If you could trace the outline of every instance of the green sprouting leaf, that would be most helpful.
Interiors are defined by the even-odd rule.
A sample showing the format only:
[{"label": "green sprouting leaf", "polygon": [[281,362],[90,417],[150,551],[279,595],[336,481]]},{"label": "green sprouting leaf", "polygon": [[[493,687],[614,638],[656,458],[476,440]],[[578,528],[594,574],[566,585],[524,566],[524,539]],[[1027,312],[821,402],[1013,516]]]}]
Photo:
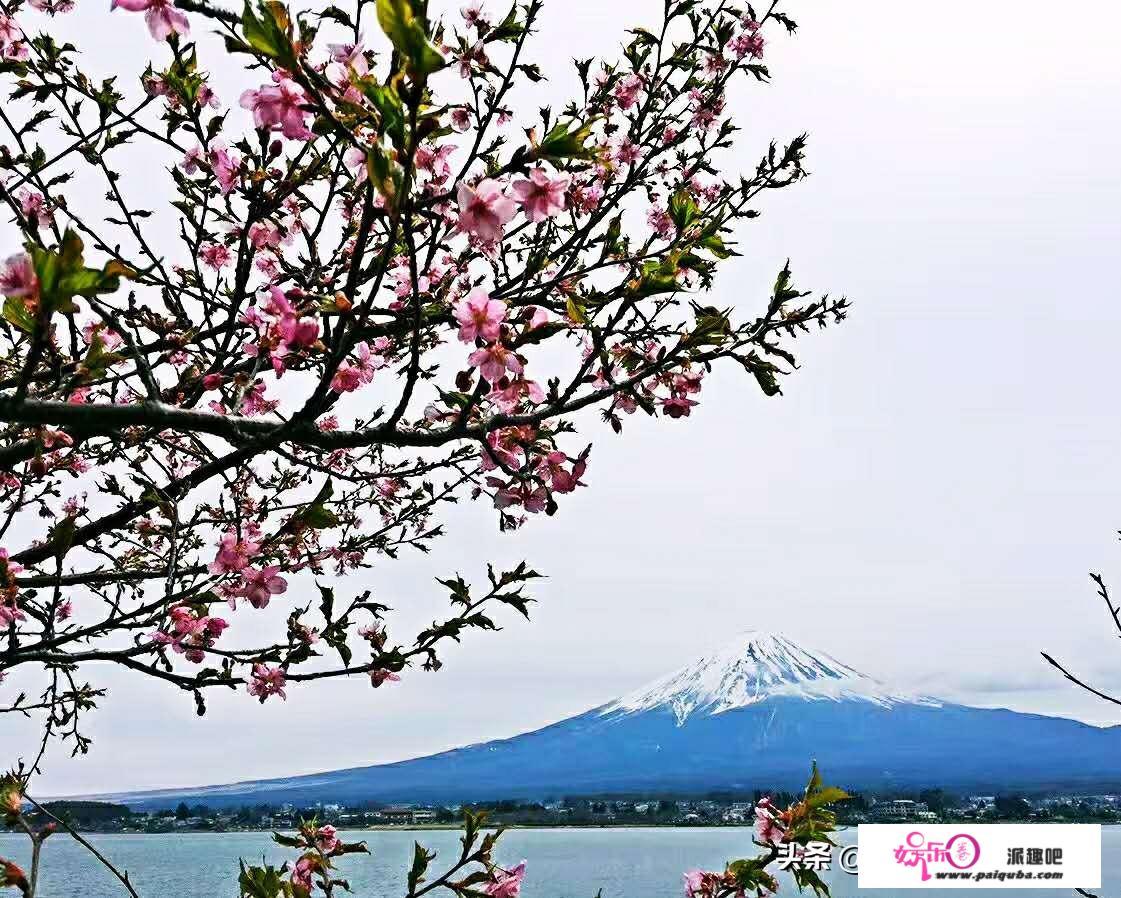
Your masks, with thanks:
[{"label": "green sprouting leaf", "polygon": [[367,150],[367,174],[371,183],[385,199],[390,207],[394,206],[403,178],[403,170],[397,161],[380,145],[376,145]]},{"label": "green sprouting leaf", "polygon": [[261,14],[259,18],[253,11],[250,0],[246,0],[242,18],[242,33],[249,46],[263,54],[277,60],[284,68],[295,69],[297,61],[291,35],[292,28],[291,21],[285,6],[276,0],[265,0],[259,3],[258,8]]},{"label": "green sprouting leaf", "polygon": [[549,159],[592,159],[595,154],[595,148],[588,145],[594,119],[576,127],[574,122],[564,123],[558,121],[535,148],[533,155],[538,158]]},{"label": "green sprouting leaf", "polygon": [[123,361],[124,357],[119,354],[107,350],[100,332],[95,332],[91,340],[86,354],[82,362],[82,373],[85,378],[93,380],[103,377],[111,366]]},{"label": "green sprouting leaf", "polygon": [[[29,243],[28,250],[39,287],[39,299],[47,313],[60,312],[68,314],[79,310],[73,299],[77,296],[92,297],[98,294],[115,292],[119,288],[121,275],[131,276],[132,271],[113,260],[100,269],[87,268],[84,264],[82,241],[74,231],[67,229],[58,252]],[[20,321],[24,320],[19,310],[13,307],[10,312]],[[5,302],[5,317],[12,320],[9,316],[9,304]],[[17,326],[22,328],[22,324],[12,321]]]},{"label": "green sprouting leaf", "polygon": [[566,300],[566,309],[568,317],[574,322],[578,324],[587,324],[586,307],[576,298],[569,296]]},{"label": "green sprouting leaf", "polygon": [[296,519],[305,526],[315,529],[322,529],[339,525],[339,521],[336,515],[327,505],[333,494],[333,483],[328,479],[315,498],[309,505],[296,514]]},{"label": "green sprouting leaf", "polygon": [[679,233],[684,230],[698,218],[700,210],[692,196],[688,191],[681,189],[672,196],[669,207],[669,213]]},{"label": "green sprouting leaf", "polygon": [[260,867],[248,866],[241,862],[241,869],[238,882],[240,898],[290,898],[293,894],[290,883],[285,879],[279,869],[268,865]]},{"label": "green sprouting leaf", "polygon": [[644,263],[641,274],[629,287],[634,296],[643,297],[663,293],[676,291],[681,288],[677,281],[677,265],[668,257],[662,260],[650,260]]},{"label": "green sprouting leaf", "polygon": [[414,842],[414,858],[408,876],[408,890],[410,895],[415,893],[418,884],[424,881],[424,875],[431,860],[435,858],[435,853],[430,852],[418,842]]},{"label": "green sprouting leaf", "polygon": [[23,297],[6,297],[3,307],[3,318],[17,328],[27,333],[33,333],[35,326],[34,316],[30,312]]},{"label": "green sprouting leaf", "polygon": [[445,63],[444,57],[429,39],[423,17],[418,15],[411,0],[377,0],[376,7],[379,24],[399,54],[406,60],[408,67],[414,75],[425,76],[442,68]]},{"label": "green sprouting leaf", "polygon": [[379,112],[384,133],[388,134],[394,142],[400,144],[404,142],[405,111],[401,98],[392,86],[382,85],[373,76],[369,76],[354,81],[363,94]]},{"label": "green sprouting leaf", "polygon": [[849,798],[849,793],[837,787],[822,787],[806,799],[807,804],[812,808],[817,808],[824,807]]}]

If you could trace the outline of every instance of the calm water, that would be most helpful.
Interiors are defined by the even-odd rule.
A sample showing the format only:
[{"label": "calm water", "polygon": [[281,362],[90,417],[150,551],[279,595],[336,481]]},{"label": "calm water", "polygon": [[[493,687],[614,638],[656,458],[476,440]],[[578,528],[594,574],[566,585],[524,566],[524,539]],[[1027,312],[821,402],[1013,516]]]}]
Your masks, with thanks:
[{"label": "calm water", "polygon": [[[513,830],[502,836],[496,859],[505,866],[529,859],[523,898],[591,898],[602,888],[604,898],[678,898],[682,871],[694,867],[721,868],[727,859],[752,854],[751,831],[745,828],[631,829],[596,829]],[[127,869],[142,898],[235,898],[238,857],[259,861],[262,856],[277,864],[287,856],[264,834],[103,835],[90,838],[121,869]],[[342,870],[358,898],[397,898],[404,894],[404,878],[415,838],[449,859],[459,846],[455,831],[403,831],[346,833],[347,841],[366,839],[373,854],[343,858]],[[79,846],[60,833],[45,844],[40,896],[49,898],[119,898],[124,889]],[[1103,828],[1103,898],[1121,896],[1121,828]],[[903,894],[948,898],[977,895],[1035,898],[1074,895],[1071,890],[960,890],[908,892]],[[855,877],[834,869],[826,878],[838,898],[858,895]],[[0,834],[0,854],[26,864],[26,840],[11,834]],[[845,844],[855,840],[855,830],[840,834]],[[886,890],[866,891],[867,895],[888,895]],[[783,894],[798,894],[793,886]]]}]

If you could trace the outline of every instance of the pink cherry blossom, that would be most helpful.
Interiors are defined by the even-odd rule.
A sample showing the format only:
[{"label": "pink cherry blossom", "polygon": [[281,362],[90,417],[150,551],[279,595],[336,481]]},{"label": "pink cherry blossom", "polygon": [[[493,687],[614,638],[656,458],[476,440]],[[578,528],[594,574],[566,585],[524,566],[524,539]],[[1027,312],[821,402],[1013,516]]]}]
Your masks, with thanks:
[{"label": "pink cherry blossom", "polygon": [[669,417],[675,419],[683,417],[689,417],[691,412],[691,408],[699,404],[695,401],[684,397],[679,397],[675,396],[663,400],[662,405],[663,413]]},{"label": "pink cherry blossom", "polygon": [[388,341],[381,343],[376,342],[374,349],[366,342],[359,343],[355,348],[357,358],[355,362],[345,361],[340,364],[332,380],[331,389],[337,393],[351,392],[364,385],[371,383],[377,370],[389,363],[379,352],[388,347]]},{"label": "pink cherry blossom", "polygon": [[497,343],[490,346],[479,349],[469,355],[468,359],[469,363],[480,368],[482,375],[489,383],[494,384],[509,370],[516,374],[522,373],[523,369],[522,362],[515,352]]},{"label": "pink cherry blossom", "polygon": [[46,228],[54,222],[54,216],[50,206],[42,194],[36,191],[25,188],[16,193],[22,214],[29,222],[33,221],[39,228]]},{"label": "pink cherry blossom", "polygon": [[258,663],[253,665],[251,678],[247,688],[249,693],[258,698],[262,704],[272,695],[278,695],[281,699],[286,700],[286,674],[280,667],[270,667],[262,663]]},{"label": "pink cherry blossom", "polygon": [[387,682],[397,682],[401,679],[399,675],[386,669],[374,669],[370,674],[372,687],[377,688]]},{"label": "pink cherry blossom", "polygon": [[545,399],[545,392],[538,383],[520,377],[510,381],[506,387],[494,389],[488,398],[498,406],[505,413],[513,412],[524,399],[531,405],[541,404]]},{"label": "pink cherry blossom", "polygon": [[215,560],[209,566],[210,572],[214,574],[235,573],[242,571],[248,566],[250,559],[256,555],[260,548],[260,543],[248,536],[240,541],[234,529],[230,529],[223,534]]},{"label": "pink cherry blossom", "polygon": [[495,242],[501,239],[504,224],[513,218],[516,212],[516,204],[505,194],[502,184],[492,179],[483,179],[473,187],[463,183],[458,186],[457,200],[460,211],[458,222],[458,226],[461,231],[472,234],[487,242]]},{"label": "pink cherry blossom", "polygon": [[547,490],[544,485],[512,481],[506,484],[500,478],[488,477],[487,481],[488,485],[496,488],[494,499],[495,508],[503,509],[513,506],[520,506],[530,513],[539,513],[547,507],[549,498]]},{"label": "pink cherry blossom", "polygon": [[277,565],[268,565],[259,570],[252,568],[247,568],[242,572],[243,582],[240,593],[255,608],[261,609],[268,605],[272,595],[281,594],[287,591],[287,581],[282,577],[278,576],[280,569]]},{"label": "pink cherry blossom", "polygon": [[240,106],[253,112],[255,124],[259,128],[281,132],[286,139],[307,140],[314,136],[307,127],[305,119],[311,112],[305,108],[311,102],[298,84],[285,74],[278,72],[272,76],[275,83],[244,91],[240,98]]},{"label": "pink cherry blossom", "polygon": [[[311,859],[307,857],[301,857],[294,866],[291,876],[291,880],[292,884],[309,893],[313,890],[313,874],[316,868]],[[253,688],[251,683],[250,690],[254,695]],[[283,691],[280,693],[283,698]],[[264,701],[265,696],[260,700]]]},{"label": "pink cherry blossom", "polygon": [[165,41],[173,34],[187,35],[190,29],[188,21],[183,13],[176,9],[172,0],[112,0],[111,9],[119,8],[134,12],[144,12],[147,26],[152,37],[158,41]]},{"label": "pink cherry blossom", "polygon": [[530,170],[528,178],[513,181],[512,189],[526,216],[532,222],[539,222],[562,212],[565,207],[566,193],[571,183],[571,175],[563,173],[552,178],[543,167],[537,166]]},{"label": "pink cherry blossom", "polygon": [[491,873],[491,880],[484,885],[483,891],[494,898],[516,898],[520,891],[526,868],[526,863],[524,860],[513,868],[508,870],[496,866]]},{"label": "pink cherry blossom", "polygon": [[777,819],[772,803],[768,798],[764,797],[757,804],[755,810],[755,833],[759,841],[769,844],[776,844],[782,840],[784,831]]},{"label": "pink cherry blossom", "polygon": [[199,257],[203,264],[216,271],[228,266],[232,259],[232,254],[229,248],[221,243],[212,242],[203,244],[199,250]]},{"label": "pink cherry blossom", "polygon": [[628,109],[636,103],[638,94],[644,87],[644,81],[641,75],[633,73],[622,78],[616,85],[613,92],[616,101],[621,109]]},{"label": "pink cherry blossom", "polygon": [[317,828],[313,839],[317,848],[324,854],[329,854],[339,847],[340,841],[337,836],[337,831],[335,827],[328,824]]},{"label": "pink cherry blossom", "polygon": [[499,337],[502,323],[506,317],[508,307],[503,301],[491,299],[489,293],[481,287],[477,287],[455,305],[454,314],[460,326],[458,337],[462,342],[471,343],[480,338],[487,341],[496,341]]},{"label": "pink cherry blossom", "polygon": [[18,43],[23,39],[23,33],[21,29],[14,18],[0,12],[0,48]]},{"label": "pink cherry blossom", "polygon": [[705,877],[711,875],[699,870],[694,870],[684,873],[684,892],[685,898],[692,898],[702,891]]},{"label": "pink cherry blossom", "polygon": [[30,256],[26,252],[8,258],[0,272],[0,293],[7,297],[36,299],[38,295],[39,286],[37,277],[34,272]]},{"label": "pink cherry blossom", "polygon": [[210,148],[208,156],[212,171],[219,184],[219,188],[222,195],[228,195],[236,185],[241,166],[241,158],[236,154],[232,153],[221,144],[213,143]]},{"label": "pink cherry blossom", "polygon": [[199,169],[200,162],[205,159],[206,154],[201,146],[196,145],[186,152],[179,164],[180,169],[187,174],[195,174]]},{"label": "pink cherry blossom", "polygon": [[468,27],[487,27],[490,23],[489,18],[481,3],[476,1],[462,7],[460,11],[465,23]]},{"label": "pink cherry blossom", "polygon": [[673,221],[667,210],[653,205],[647,212],[647,222],[656,236],[665,239],[673,235],[675,230],[675,226]]},{"label": "pink cherry blossom", "polygon": [[463,132],[467,131],[470,126],[470,115],[469,110],[465,107],[460,106],[455,108],[451,112],[451,120],[452,126],[456,131]]}]

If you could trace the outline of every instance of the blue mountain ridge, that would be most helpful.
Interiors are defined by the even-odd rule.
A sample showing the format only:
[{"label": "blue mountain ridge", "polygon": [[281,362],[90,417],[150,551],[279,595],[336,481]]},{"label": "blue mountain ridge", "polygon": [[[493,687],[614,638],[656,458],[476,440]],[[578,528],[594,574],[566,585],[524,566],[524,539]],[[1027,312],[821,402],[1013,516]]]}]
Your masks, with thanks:
[{"label": "blue mountain ridge", "polygon": [[184,801],[220,807],[265,803],[453,802],[621,794],[666,795],[799,787],[812,760],[818,759],[830,782],[861,790],[934,786],[971,791],[1100,789],[1118,786],[1117,758],[1121,756],[1121,727],[1099,728],[1078,721],[999,709],[983,709],[898,693],[823,654],[806,652],[781,636],[753,634],[626,697],[535,731],[404,761],[299,776],[213,786],[101,796],[140,809],[157,809]]}]

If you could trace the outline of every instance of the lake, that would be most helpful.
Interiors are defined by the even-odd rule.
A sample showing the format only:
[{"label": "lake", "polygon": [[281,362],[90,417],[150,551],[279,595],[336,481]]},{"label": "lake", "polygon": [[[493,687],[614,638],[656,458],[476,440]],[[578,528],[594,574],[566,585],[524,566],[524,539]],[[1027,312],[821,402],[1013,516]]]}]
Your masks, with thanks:
[{"label": "lake", "polygon": [[[512,829],[501,838],[495,860],[510,867],[524,858],[529,860],[522,898],[593,898],[599,889],[606,898],[676,898],[681,894],[682,871],[697,867],[721,870],[726,859],[753,854],[750,828]],[[238,857],[258,862],[262,856],[277,864],[289,856],[264,833],[190,833],[162,835],[94,835],[89,841],[129,874],[142,898],[235,898]],[[452,858],[458,847],[458,833],[448,830],[410,831],[404,829],[343,834],[346,841],[366,840],[373,854],[344,857],[340,871],[359,898],[401,898],[414,838],[441,855],[431,869],[440,871],[439,858]],[[40,898],[117,898],[125,894],[119,883],[82,848],[62,833],[45,843]],[[1121,894],[1121,827],[1104,827],[1103,832],[1103,898]],[[914,891],[906,894],[955,898],[975,894],[1037,898],[1074,895],[1071,890],[963,890]],[[0,855],[26,865],[28,857],[25,837],[0,833]],[[857,896],[856,877],[835,869],[825,876],[835,896]],[[841,832],[839,842],[854,843],[855,830]],[[865,894],[888,895],[887,890],[865,890]],[[781,894],[798,894],[792,885]]]}]

